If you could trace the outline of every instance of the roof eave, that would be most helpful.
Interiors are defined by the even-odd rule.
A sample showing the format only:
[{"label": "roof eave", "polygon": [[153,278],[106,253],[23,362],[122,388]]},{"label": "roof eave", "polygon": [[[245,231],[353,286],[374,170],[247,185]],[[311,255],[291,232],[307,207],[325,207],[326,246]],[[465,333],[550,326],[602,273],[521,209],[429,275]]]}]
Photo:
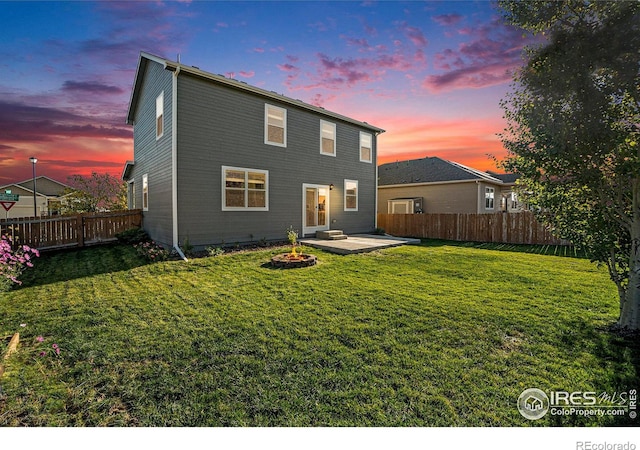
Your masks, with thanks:
[{"label": "roof eave", "polygon": [[[180,69],[180,72],[184,72],[231,87],[253,93],[257,95],[312,111],[319,114],[353,124],[371,131],[378,135],[384,133],[385,130],[369,124],[313,105],[270,91],[219,75],[213,74],[192,66],[188,66],[172,61],[160,58],[143,52],[141,56],[162,64],[166,70],[175,71]],[[136,84],[139,76],[137,72],[136,77]],[[131,108],[129,117],[131,116]]]},{"label": "roof eave", "polygon": [[122,180],[126,181],[130,180],[131,172],[135,164],[135,162],[130,160],[125,163],[121,177]]},{"label": "roof eave", "polygon": [[404,183],[384,185],[379,184],[378,187],[381,188],[387,188],[410,187],[415,187],[437,185],[453,184],[464,183],[476,183],[482,181],[478,179],[470,179],[466,180],[452,180],[446,181],[424,182]]}]

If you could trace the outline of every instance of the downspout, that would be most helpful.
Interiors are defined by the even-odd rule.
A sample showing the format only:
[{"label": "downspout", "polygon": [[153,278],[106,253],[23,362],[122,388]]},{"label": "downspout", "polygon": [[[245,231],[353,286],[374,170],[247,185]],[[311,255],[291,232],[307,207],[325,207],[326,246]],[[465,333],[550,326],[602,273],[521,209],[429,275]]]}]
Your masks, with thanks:
[{"label": "downspout", "polygon": [[476,180],[477,188],[477,204],[476,206],[477,210],[477,214],[480,214],[481,212],[481,206],[483,199],[481,195],[481,184],[479,180]]},{"label": "downspout", "polygon": [[376,139],[376,157],[374,162],[375,166],[375,184],[374,207],[374,230],[378,230],[378,220],[377,216],[378,212],[378,177],[377,154],[377,137]]},{"label": "downspout", "polygon": [[379,175],[377,162],[378,144],[378,139],[379,135],[385,131],[375,132],[375,157],[373,161],[375,168],[375,183],[374,206],[374,230],[378,230],[378,220],[377,216],[378,212],[378,177]]},{"label": "downspout", "polygon": [[181,258],[185,261],[189,261],[188,260],[179,246],[178,221],[178,196],[177,192],[178,186],[177,155],[177,102],[178,76],[181,69],[179,64],[173,73],[172,84],[172,144],[171,142],[172,150],[172,165],[172,226],[173,234],[172,238],[173,242],[173,247]]}]

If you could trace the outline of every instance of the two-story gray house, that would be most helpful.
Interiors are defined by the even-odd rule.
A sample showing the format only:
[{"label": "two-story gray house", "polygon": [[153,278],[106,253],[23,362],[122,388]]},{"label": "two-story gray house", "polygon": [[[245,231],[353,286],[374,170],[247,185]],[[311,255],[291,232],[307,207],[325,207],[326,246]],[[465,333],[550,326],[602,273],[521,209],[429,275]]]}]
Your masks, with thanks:
[{"label": "two-story gray house", "polygon": [[122,178],[127,181],[129,207],[143,209],[145,229],[155,241],[167,247],[181,246],[187,241],[197,248],[224,243],[228,244],[286,238],[286,229],[291,226],[302,236],[314,235],[318,230],[341,229],[346,233],[369,232],[375,228],[377,179],[376,169],[377,137],[383,129],[241,82],[143,52],[140,56],[126,121],[134,127],[134,160],[126,163]]}]

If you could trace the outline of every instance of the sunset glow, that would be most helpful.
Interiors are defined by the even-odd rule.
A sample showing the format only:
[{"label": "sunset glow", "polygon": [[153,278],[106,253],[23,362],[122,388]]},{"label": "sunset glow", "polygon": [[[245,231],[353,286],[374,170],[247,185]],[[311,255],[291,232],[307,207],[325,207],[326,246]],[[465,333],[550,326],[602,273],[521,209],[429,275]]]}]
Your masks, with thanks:
[{"label": "sunset glow", "polygon": [[385,129],[378,142],[378,164],[433,155],[484,170],[496,168],[489,154],[501,158],[505,153],[497,135],[505,126],[498,103],[508,90],[513,71],[522,64],[521,49],[531,40],[502,23],[491,2],[224,2],[178,1],[152,2],[105,2],[0,2],[0,14],[4,19],[0,42],[2,77],[0,81],[0,185],[25,180],[31,176],[30,156],[38,157],[37,174],[64,181],[70,174],[108,173],[119,176],[126,161],[133,159],[132,127],[124,123],[140,50],[199,67],[292,97]]}]

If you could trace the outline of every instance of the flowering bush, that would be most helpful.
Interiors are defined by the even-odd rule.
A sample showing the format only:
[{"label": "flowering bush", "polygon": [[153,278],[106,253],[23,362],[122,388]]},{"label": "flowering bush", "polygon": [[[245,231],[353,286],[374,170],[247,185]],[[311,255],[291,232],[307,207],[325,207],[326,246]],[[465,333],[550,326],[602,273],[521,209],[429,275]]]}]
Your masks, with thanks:
[{"label": "flowering bush", "polygon": [[32,258],[39,257],[39,253],[37,249],[32,248],[27,245],[19,245],[16,249],[12,249],[12,239],[4,235],[0,236],[0,291],[7,291],[16,284],[21,284],[18,278],[23,272],[25,267],[33,267]]},{"label": "flowering bush", "polygon": [[137,252],[146,258],[151,261],[163,261],[168,259],[169,254],[167,250],[152,241],[148,241],[133,246],[136,248]]}]

